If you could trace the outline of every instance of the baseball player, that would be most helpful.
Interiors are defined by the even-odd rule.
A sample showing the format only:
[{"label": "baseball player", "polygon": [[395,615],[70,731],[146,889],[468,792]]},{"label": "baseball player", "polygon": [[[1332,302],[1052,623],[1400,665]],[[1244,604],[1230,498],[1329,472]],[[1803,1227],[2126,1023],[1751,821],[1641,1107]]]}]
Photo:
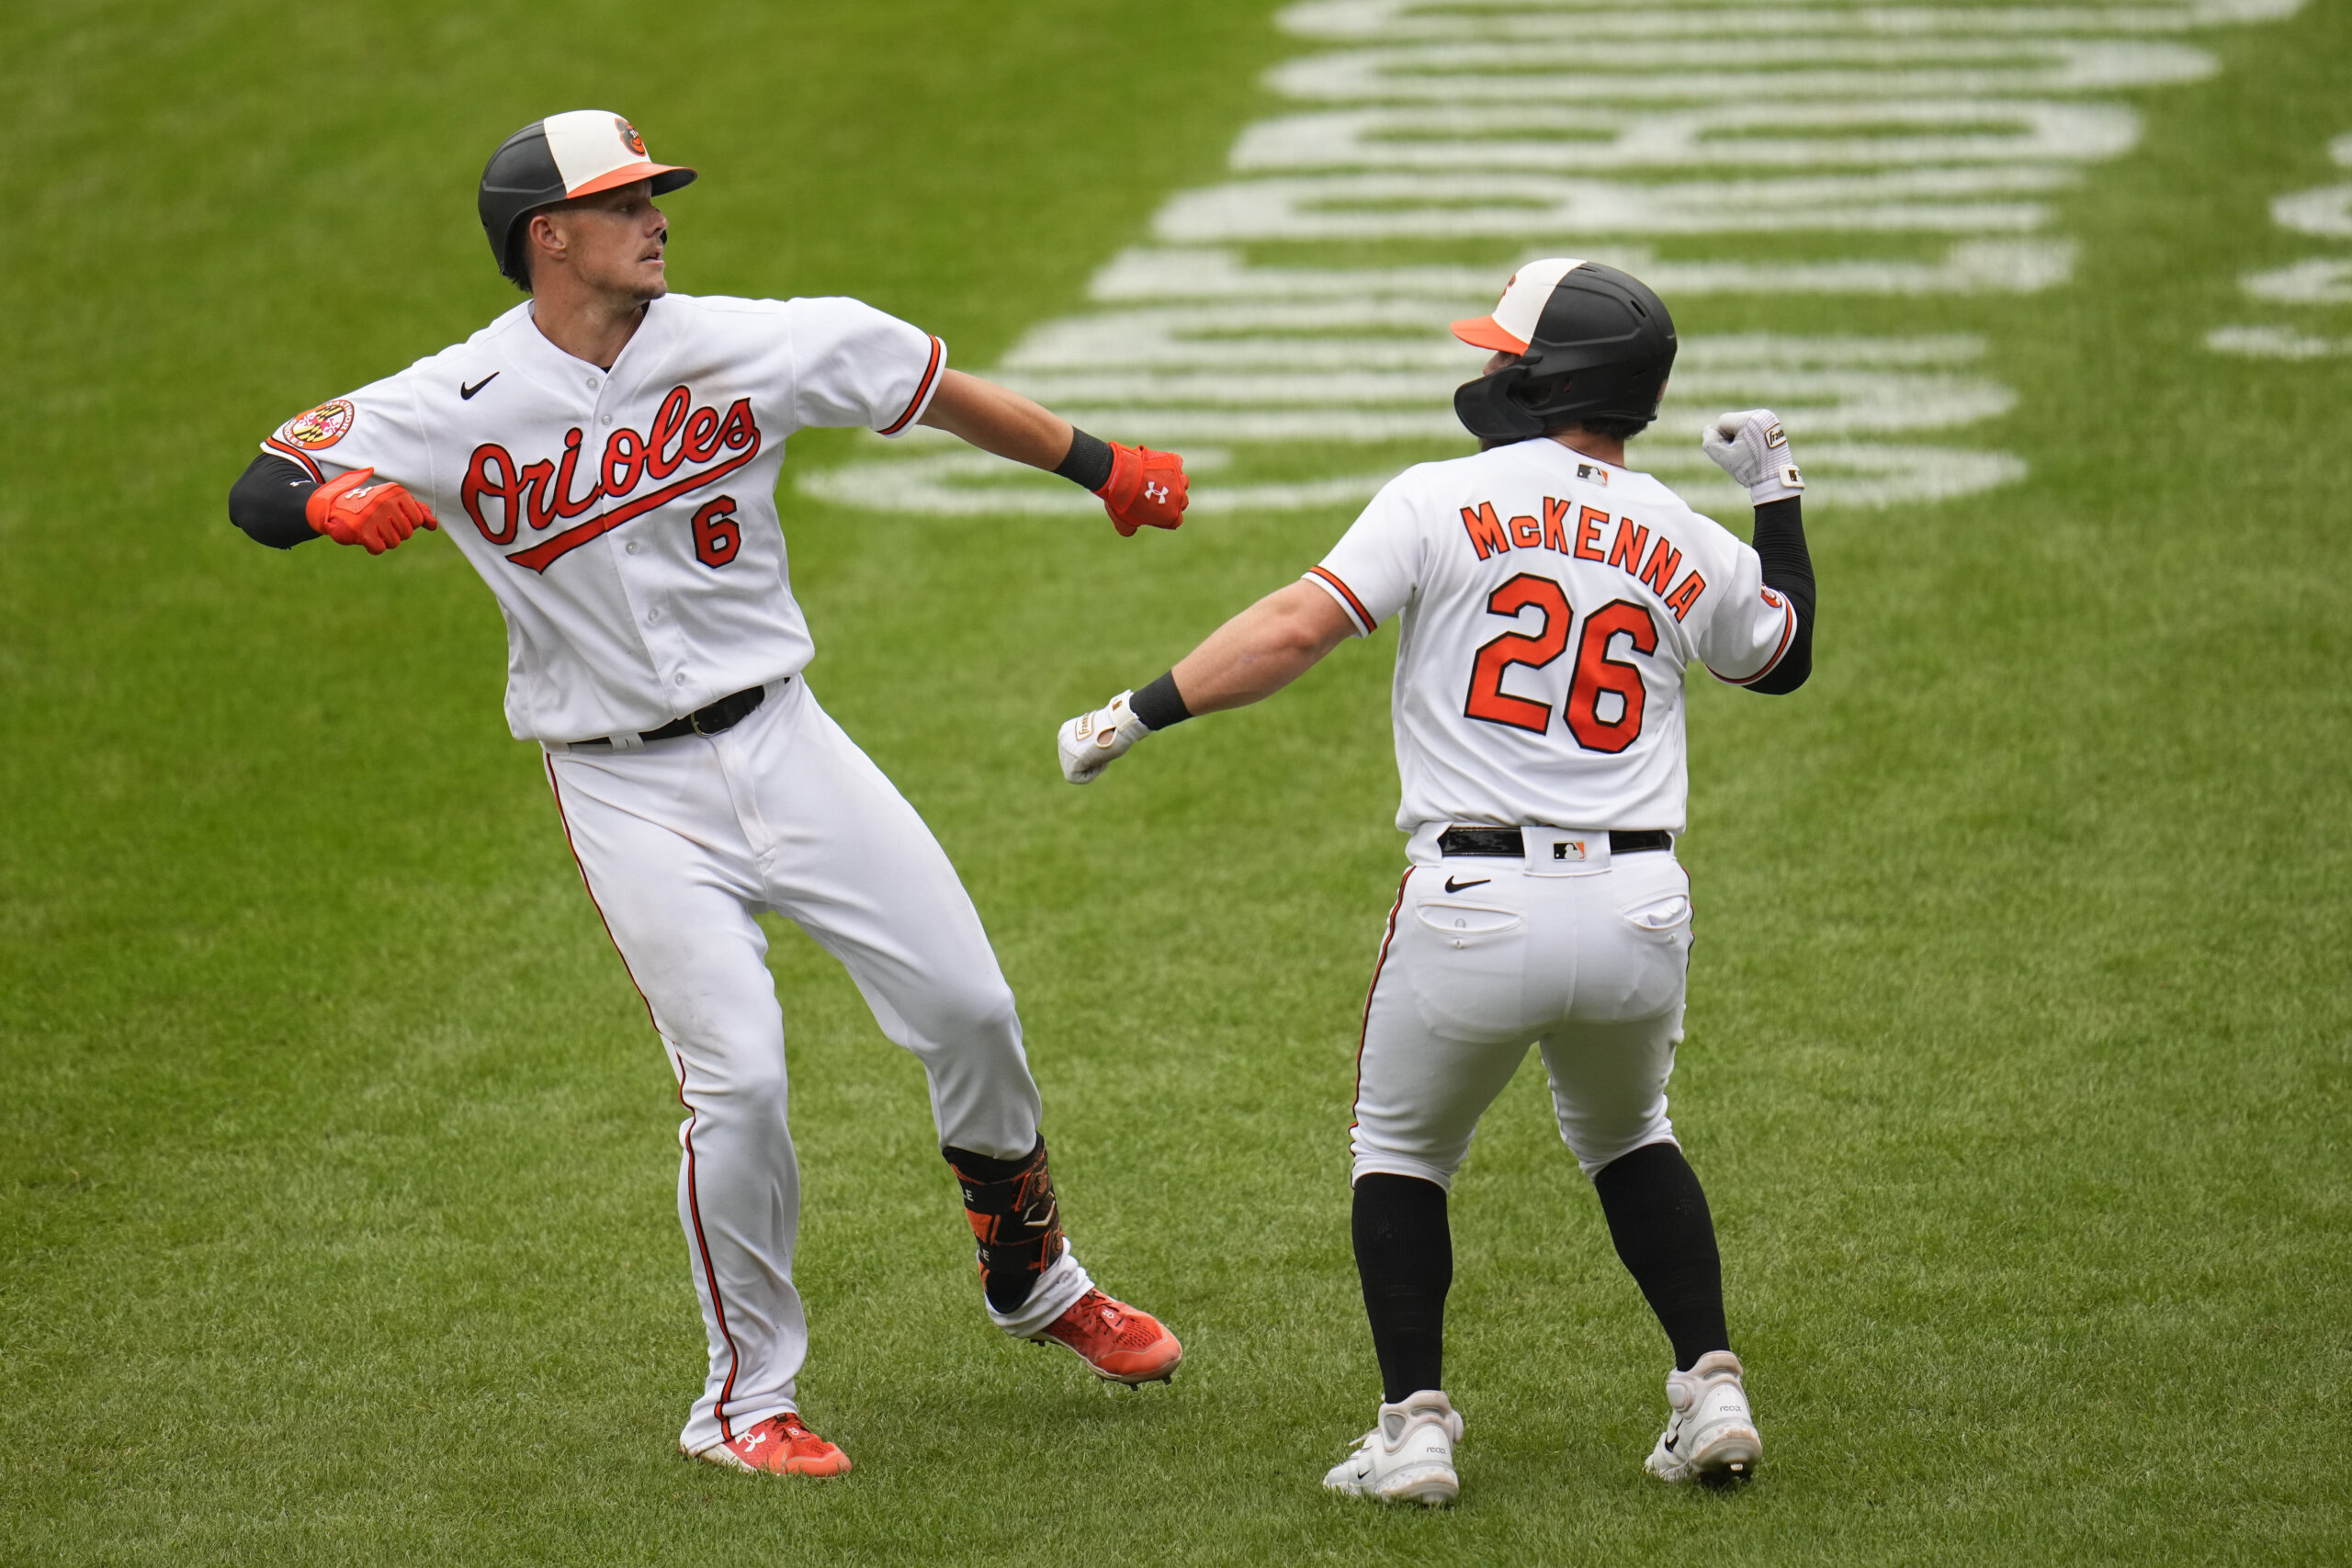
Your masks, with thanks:
[{"label": "baseball player", "polygon": [[848,968],[884,1033],[923,1063],[939,1138],[976,1235],[986,1310],[1006,1334],[1069,1347],[1100,1377],[1129,1384],[1170,1376],[1181,1345],[1156,1319],[1098,1291],[1065,1240],[1015,1005],[972,904],[926,824],[820,705],[802,675],[813,645],[792,592],[774,496],[787,438],[802,427],[865,425],[890,437],[926,423],[1094,491],[1121,533],[1178,526],[1187,500],[1180,457],[1100,441],[1015,393],[947,368],[941,340],[854,299],[692,298],[667,292],[661,197],[694,180],[695,170],[650,162],[638,131],[616,114],[583,109],[552,116],[510,136],[485,167],[478,208],[498,268],[529,297],[464,342],[281,424],[231,493],[231,518],[259,542],[287,548],[320,535],[379,554],[423,528],[445,527],[495,594],[509,634],[506,715],[514,736],[540,744],[561,822],[587,889],[660,1033],[685,1110],[677,1202],[708,1338],[708,1380],[680,1436],[684,1451],[735,1469],[821,1476],[847,1472],[850,1460],[801,1422],[796,1392],[808,1331],[791,1272],[800,1192],[787,1119],[784,1028],[756,913],[790,918]]},{"label": "baseball player", "polygon": [[1455,410],[1483,447],[1477,456],[1412,467],[1382,490],[1319,566],[1222,626],[1166,675],[1061,727],[1065,776],[1086,784],[1148,732],[1272,694],[1344,641],[1401,618],[1392,709],[1408,861],[1363,1017],[1353,1134],[1353,1245],[1385,1393],[1374,1427],[1324,1481],[1347,1495],[1440,1506],[1459,1495],[1453,1453],[1464,1429],[1442,1381],[1442,1313],[1453,1269],[1446,1197],[1480,1116],[1534,1043],[1543,1051],[1562,1135],[1597,1190],[1618,1251],[1671,1340],[1668,1423],[1645,1463],[1664,1480],[1745,1476],[1760,1460],[1760,1442],[1725,1326],[1717,1247],[1703,1191],[1675,1140],[1664,1093],[1681,1031],[1691,916],[1688,879],[1672,849],[1686,817],[1683,680],[1693,661],[1753,692],[1792,692],[1809,673],[1815,587],[1801,524],[1801,478],[1777,419],[1767,411],[1724,414],[1702,433],[1706,452],[1748,488],[1756,507],[1752,547],[1624,463],[1623,442],[1655,419],[1677,346],[1667,308],[1638,280],[1603,265],[1553,258],[1520,269],[1491,315],[1453,324],[1463,341],[1494,351],[1485,376],[1457,389]]}]

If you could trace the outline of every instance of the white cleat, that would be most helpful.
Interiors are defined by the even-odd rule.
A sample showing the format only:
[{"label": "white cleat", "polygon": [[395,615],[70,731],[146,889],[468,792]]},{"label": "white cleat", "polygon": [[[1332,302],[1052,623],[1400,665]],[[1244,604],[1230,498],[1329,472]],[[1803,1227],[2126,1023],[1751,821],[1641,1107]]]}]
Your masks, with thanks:
[{"label": "white cleat", "polygon": [[1760,1460],[1761,1441],[1744,1388],[1742,1364],[1731,1351],[1718,1350],[1703,1355],[1690,1370],[1671,1371],[1666,1381],[1671,1417],[1645,1464],[1650,1473],[1667,1482],[1723,1482],[1743,1480],[1753,1474]]},{"label": "white cleat", "polygon": [[1332,1492],[1385,1502],[1415,1502],[1432,1508],[1453,1503],[1460,1493],[1453,1449],[1463,1434],[1463,1420],[1442,1391],[1422,1390],[1399,1403],[1381,1404],[1375,1427],[1360,1439],[1355,1450],[1325,1475],[1323,1485]]}]

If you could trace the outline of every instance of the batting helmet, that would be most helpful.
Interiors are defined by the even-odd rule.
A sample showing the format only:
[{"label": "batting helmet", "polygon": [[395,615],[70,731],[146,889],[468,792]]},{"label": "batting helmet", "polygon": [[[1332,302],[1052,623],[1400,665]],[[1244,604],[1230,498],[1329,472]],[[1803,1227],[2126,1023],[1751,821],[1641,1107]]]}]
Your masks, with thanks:
[{"label": "batting helmet", "polygon": [[1665,305],[1650,288],[1627,274],[1603,265],[1566,257],[1532,262],[1516,272],[1491,316],[1453,322],[1453,335],[1470,344],[1516,355],[1515,361],[1457,389],[1453,400],[1458,418],[1472,434],[1493,443],[1536,437],[1562,424],[1604,419],[1645,426],[1657,416],[1677,349],[1676,333]]},{"label": "batting helmet", "polygon": [[577,110],[554,115],[519,130],[504,141],[488,161],[477,197],[480,216],[500,272],[521,287],[529,286],[521,241],[528,215],[541,207],[650,178],[656,197],[679,188],[697,177],[695,169],[650,163],[642,138],[625,118],[602,110]]}]

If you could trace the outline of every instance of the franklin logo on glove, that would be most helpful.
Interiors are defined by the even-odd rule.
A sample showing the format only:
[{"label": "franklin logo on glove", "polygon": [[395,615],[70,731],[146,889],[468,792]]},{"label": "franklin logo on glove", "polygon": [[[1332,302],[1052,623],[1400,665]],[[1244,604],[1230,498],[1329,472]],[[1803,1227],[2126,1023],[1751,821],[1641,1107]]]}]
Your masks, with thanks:
[{"label": "franklin logo on glove", "polygon": [[1123,692],[1102,707],[1068,721],[1062,726],[1058,746],[1062,770],[1069,783],[1081,784],[1092,782],[1111,762],[1125,755],[1137,741],[1152,731],[1133,711],[1134,693]]},{"label": "franklin logo on glove", "polygon": [[1769,409],[1723,413],[1701,427],[1702,446],[1706,455],[1736,481],[1748,487],[1751,504],[1761,505],[1803,493],[1804,481],[1781,423]]}]

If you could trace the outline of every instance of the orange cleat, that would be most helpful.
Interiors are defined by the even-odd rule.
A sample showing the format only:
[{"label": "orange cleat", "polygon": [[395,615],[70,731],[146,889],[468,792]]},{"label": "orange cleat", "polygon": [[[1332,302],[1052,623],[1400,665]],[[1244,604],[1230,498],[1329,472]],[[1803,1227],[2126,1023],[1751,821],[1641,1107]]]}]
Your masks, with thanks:
[{"label": "orange cleat", "polygon": [[1132,1386],[1152,1381],[1170,1382],[1183,1354],[1180,1341],[1153,1316],[1091,1289],[1037,1337],[1037,1342],[1059,1343],[1080,1356],[1102,1379]]},{"label": "orange cleat", "polygon": [[794,1412],[763,1420],[735,1438],[699,1451],[695,1457],[722,1466],[749,1472],[827,1477],[847,1473],[853,1465],[842,1450],[811,1431]]}]

